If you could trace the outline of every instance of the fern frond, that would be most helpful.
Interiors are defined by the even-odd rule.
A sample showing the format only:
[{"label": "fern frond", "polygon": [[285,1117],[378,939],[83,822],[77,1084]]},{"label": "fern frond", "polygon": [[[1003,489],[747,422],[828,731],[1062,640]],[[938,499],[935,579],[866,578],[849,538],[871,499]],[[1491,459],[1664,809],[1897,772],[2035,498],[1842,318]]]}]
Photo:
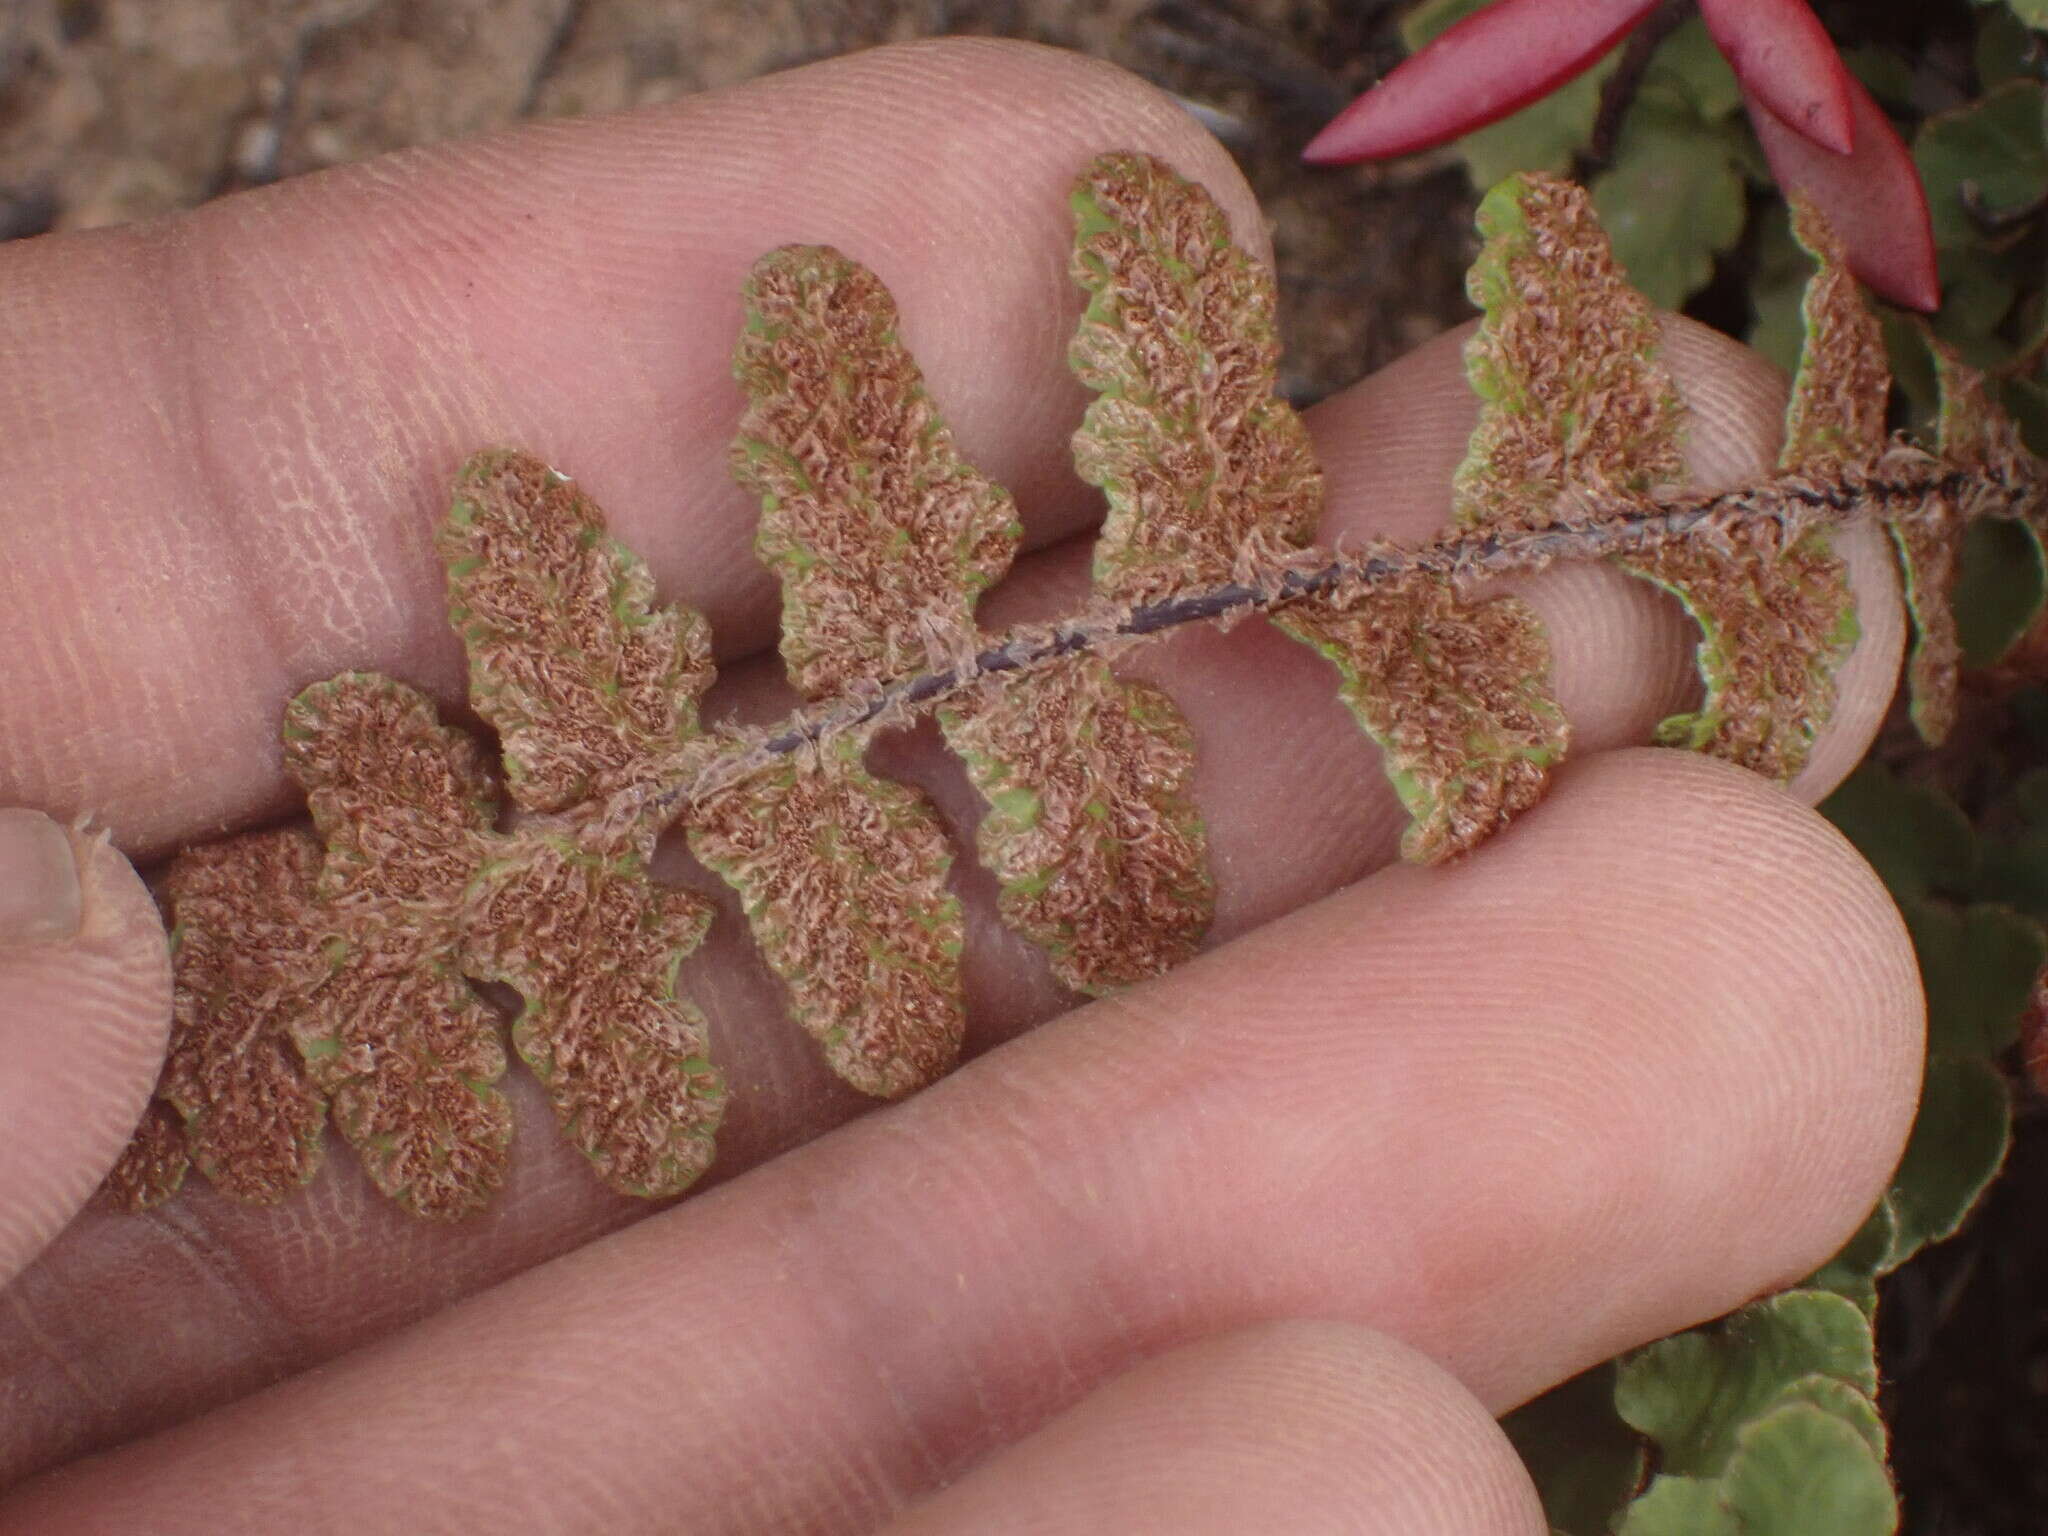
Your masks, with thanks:
[{"label": "fern frond", "polygon": [[[1881,436],[1884,378],[1873,322],[1817,219],[1799,219],[1818,264],[1780,473],[1744,488],[1680,496],[1680,403],[1657,358],[1657,317],[1625,285],[1577,188],[1517,177],[1486,199],[1473,291],[1487,315],[1467,354],[1481,417],[1452,491],[1455,528],[1430,544],[1314,548],[1322,485],[1300,420],[1274,392],[1273,288],[1206,194],[1143,155],[1098,160],[1077,187],[1075,273],[1088,295],[1071,362],[1096,397],[1074,442],[1077,466],[1108,497],[1090,605],[1064,619],[989,636],[975,622],[978,595],[1007,571],[1021,532],[1009,496],[959,454],[872,273],[825,247],[785,247],[756,266],[735,366],[748,400],[733,467],[763,504],[759,551],[783,586],[785,664],[807,703],[766,731],[703,730],[697,704],[712,675],[708,626],[689,609],[656,606],[651,579],[578,486],[529,455],[490,449],[464,467],[440,542],[476,711],[498,731],[514,823],[499,827],[499,780],[483,748],[401,683],[357,673],[309,688],[286,710],[286,755],[319,831],[272,831],[183,855],[166,884],[176,935],[176,1021],[157,1100],[107,1187],[130,1206],[167,1198],[191,1163],[236,1199],[275,1200],[312,1176],[329,1116],[384,1191],[424,1215],[474,1211],[502,1178],[510,1132],[502,1025],[471,982],[505,982],[523,999],[508,1034],[567,1134],[615,1190],[676,1194],[707,1167],[727,1099],[702,1014],[677,992],[678,969],[704,936],[710,905],[647,878],[656,837],[671,826],[739,892],[756,941],[835,1071],[880,1097],[912,1091],[955,1061],[964,1031],[961,916],[944,828],[921,794],[864,766],[874,736],[930,711],[988,805],[977,840],[1007,921],[1045,948],[1061,981],[1097,992],[1154,976],[1196,950],[1213,906],[1186,722],[1162,691],[1115,676],[1111,655],[1182,626],[1263,614],[1323,655],[1413,820],[1403,851],[1420,860],[1465,853],[1539,798],[1568,738],[1533,611],[1477,587],[1565,559],[1612,559],[1676,592],[1702,623],[1703,706],[1662,733],[1785,778],[1806,759],[1855,626],[1831,533],[1858,522],[1889,524],[1906,561],[1921,638],[1913,675],[1923,729],[1938,733],[1954,686],[1945,604],[1962,524],[1996,515],[2048,532],[2048,479],[1974,374],[1944,356],[1941,437],[1931,450]],[[1736,1446],[1719,1478],[1768,1465],[1762,1441]]]}]

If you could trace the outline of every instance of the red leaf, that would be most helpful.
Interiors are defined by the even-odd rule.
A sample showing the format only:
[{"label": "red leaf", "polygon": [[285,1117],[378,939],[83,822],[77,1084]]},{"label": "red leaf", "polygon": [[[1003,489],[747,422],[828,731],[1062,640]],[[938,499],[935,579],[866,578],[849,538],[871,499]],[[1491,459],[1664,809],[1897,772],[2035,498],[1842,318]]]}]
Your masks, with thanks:
[{"label": "red leaf", "polygon": [[1745,100],[1757,134],[1780,186],[1803,193],[1825,217],[1847,249],[1851,271],[1880,295],[1905,307],[1932,312],[1940,303],[1934,243],[1925,194],[1910,153],[1875,100],[1852,76],[1849,80],[1855,148],[1849,155],[1837,155],[1822,148],[1774,115],[1757,94],[1745,88]]},{"label": "red leaf", "polygon": [[1501,0],[1449,28],[1350,105],[1312,140],[1302,154],[1308,163],[1333,164],[1397,155],[1443,143],[1506,116],[1588,69],[1654,8],[1657,0]]},{"label": "red leaf", "polygon": [[1850,154],[1854,141],[1851,76],[1822,26],[1804,0],[1699,0],[1699,10],[1712,38],[1743,85],[1784,123],[1835,154]]}]

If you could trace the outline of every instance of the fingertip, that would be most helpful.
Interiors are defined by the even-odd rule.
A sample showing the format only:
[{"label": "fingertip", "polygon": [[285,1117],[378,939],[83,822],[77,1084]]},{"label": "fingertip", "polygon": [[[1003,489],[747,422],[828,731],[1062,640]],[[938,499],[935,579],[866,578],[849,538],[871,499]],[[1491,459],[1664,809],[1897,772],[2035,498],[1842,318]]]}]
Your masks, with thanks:
[{"label": "fingertip", "polygon": [[[1608,1356],[1722,1313],[1816,1268],[1864,1219],[1895,1165],[1915,1109],[1924,1012],[1910,940],[1882,885],[1849,845],[1812,810],[1745,770],[1670,748],[1599,753],[1566,767],[1550,796],[1471,859],[1437,867],[1397,866],[1256,933],[1120,1005],[1171,1019],[1235,1095],[1284,1106],[1289,1165],[1256,1162],[1242,1185],[1232,1168],[1210,1206],[1219,1247],[1244,1242],[1284,1251],[1291,1222],[1328,1232],[1397,1233],[1414,1267],[1379,1295],[1374,1322],[1447,1358],[1488,1406],[1502,1409]],[[1312,1248],[1310,1266],[1342,1267]],[[1182,1213],[1176,1232],[1202,1228]]]},{"label": "fingertip", "polygon": [[[1567,769],[1546,839],[1559,880],[1607,894],[1586,924],[1630,929],[1624,990],[1666,999],[1662,1008],[1631,1006],[1637,1024],[1619,1031],[1620,1014],[1588,1023],[1612,1034],[1608,1112],[1560,1092],[1559,1112],[1614,1134],[1638,1206],[1614,1205],[1583,1234],[1583,1252],[1627,1255],[1601,1287],[1613,1303],[1606,1354],[1725,1311],[1746,1296],[1794,1282],[1833,1254],[1868,1213],[1895,1167],[1916,1110],[1926,1014],[1912,942],[1894,902],[1867,863],[1835,828],[1789,793],[1749,772],[1698,754],[1649,748],[1605,754]],[[1689,1263],[1640,1238],[1651,1189],[1659,1220],[1672,1227]],[[1577,1191],[1558,1189],[1558,1206],[1586,1212]],[[1614,948],[1589,937],[1581,964]],[[1492,878],[1513,881],[1514,870],[1497,867]]]},{"label": "fingertip", "polygon": [[1069,1536],[1142,1530],[1219,1533],[1254,1530],[1382,1536],[1540,1536],[1547,1528],[1535,1490],[1500,1426],[1448,1372],[1420,1352],[1369,1329],[1337,1321],[1289,1320],[1260,1324],[1181,1346],[1139,1364],[1021,1441],[990,1458],[888,1528],[891,1536],[973,1532],[980,1536]]},{"label": "fingertip", "polygon": [[81,875],[71,836],[58,823],[40,812],[17,808],[0,809],[0,958],[33,945],[69,942],[77,933],[83,918],[83,895]]},{"label": "fingertip", "polygon": [[[1309,421],[1331,485],[1336,517],[1346,517],[1345,502],[1371,509],[1373,531],[1400,538],[1439,533],[1448,522],[1452,479],[1465,456],[1481,405],[1468,379],[1464,350],[1480,323],[1473,319],[1441,333],[1317,409]],[[1683,441],[1689,487],[1708,492],[1730,489],[1770,474],[1782,437],[1788,385],[1784,374],[1755,350],[1683,315],[1661,314],[1660,358],[1677,385],[1685,405]],[[1373,428],[1381,422],[1398,423],[1399,431]]]},{"label": "fingertip", "polygon": [[0,1050],[9,1064],[0,1081],[0,1186],[9,1196],[0,1209],[0,1280],[15,1274],[70,1219],[113,1163],[148,1102],[160,1063],[169,1020],[170,976],[164,933],[153,902],[135,871],[104,835],[62,826],[39,811],[0,809]]},{"label": "fingertip", "polygon": [[[1477,321],[1439,336],[1309,414],[1329,481],[1326,538],[1367,535],[1417,541],[1442,537],[1451,524],[1451,489],[1479,414],[1479,402],[1466,377],[1464,350]],[[1674,598],[1604,562],[1580,561],[1499,584],[1533,604],[1551,636],[1555,693],[1572,722],[1575,754],[1645,743],[1661,719],[1694,705],[1700,690],[1696,659],[1700,631]],[[1684,398],[1687,488],[1704,494],[1731,490],[1770,478],[1781,446],[1788,383],[1783,373],[1751,348],[1684,316],[1663,315],[1661,356]],[[1824,798],[1861,759],[1880,728],[1893,696],[1908,636],[1895,554],[1881,528],[1852,525],[1833,536],[1858,607],[1859,641],[1834,678],[1834,701],[1792,792],[1811,803]]]},{"label": "fingertip", "polygon": [[[729,364],[744,274],[761,252],[789,242],[833,243],[876,271],[895,291],[905,334],[965,456],[1016,494],[1035,544],[1065,536],[1100,514],[1064,451],[1085,399],[1064,358],[1083,301],[1069,275],[1071,182],[1105,148],[1148,151],[1211,189],[1246,247],[1267,251],[1266,227],[1227,153],[1173,98],[1114,66],[1028,43],[956,39],[867,51],[637,113],[542,123],[294,179],[144,227],[9,246],[0,291],[0,343],[20,365],[0,381],[0,438],[22,442],[0,511],[0,561],[37,600],[0,604],[0,640],[19,663],[0,675],[0,798],[91,812],[119,826],[125,846],[162,850],[278,806],[277,706],[307,681],[357,667],[388,670],[450,698],[462,675],[432,540],[457,465],[483,442],[519,442],[580,478],[670,597],[705,612],[728,659],[772,644],[774,586],[751,549],[756,512],[726,470],[741,403]],[[52,738],[46,724],[60,699],[72,728]]]}]

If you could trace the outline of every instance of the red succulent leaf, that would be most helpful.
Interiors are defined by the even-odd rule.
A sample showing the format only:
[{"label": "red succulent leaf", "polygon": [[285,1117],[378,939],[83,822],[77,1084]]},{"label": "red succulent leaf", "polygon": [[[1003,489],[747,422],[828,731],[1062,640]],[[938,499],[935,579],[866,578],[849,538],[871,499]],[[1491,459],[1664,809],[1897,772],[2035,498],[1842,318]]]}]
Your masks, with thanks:
[{"label": "red succulent leaf", "polygon": [[1852,76],[1848,81],[1853,117],[1854,150],[1845,156],[1827,151],[1775,115],[1756,92],[1745,85],[1745,101],[1776,180],[1787,192],[1800,192],[1821,212],[1847,249],[1850,270],[1878,294],[1903,306],[1931,313],[1940,303],[1934,241],[1925,194],[1909,150],[1874,99]]},{"label": "red succulent leaf", "polygon": [[1655,7],[1657,0],[1501,0],[1450,27],[1346,108],[1309,143],[1302,157],[1312,164],[1333,164],[1390,156],[1430,147],[1497,121],[1588,69]]},{"label": "red succulent leaf", "polygon": [[1784,124],[1833,153],[1847,156],[1854,146],[1853,79],[1819,21],[1804,0],[1699,0],[1699,9],[1709,33],[1745,88]]}]

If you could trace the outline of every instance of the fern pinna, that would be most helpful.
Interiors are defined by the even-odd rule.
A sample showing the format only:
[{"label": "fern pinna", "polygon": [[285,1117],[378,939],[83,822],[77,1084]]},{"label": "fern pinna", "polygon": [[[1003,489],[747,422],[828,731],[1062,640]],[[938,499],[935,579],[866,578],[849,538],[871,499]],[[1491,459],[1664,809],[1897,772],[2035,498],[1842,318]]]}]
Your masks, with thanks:
[{"label": "fern pinna", "polygon": [[1902,552],[1920,636],[1911,669],[1917,721],[1937,736],[1953,711],[1957,651],[1947,605],[1966,521],[1998,514],[2048,533],[2042,475],[1979,377],[1944,355],[1941,439],[1930,449],[1884,436],[1887,377],[1877,325],[1817,217],[1797,221],[1817,264],[1779,474],[1738,492],[1678,495],[1682,406],[1658,359],[1659,321],[1619,273],[1578,187],[1516,177],[1486,199],[1472,291],[1486,315],[1467,352],[1482,415],[1454,487],[1455,529],[1433,544],[1316,548],[1321,481],[1301,421],[1273,392],[1277,348],[1271,275],[1237,248],[1208,195],[1148,157],[1116,153],[1093,163],[1076,187],[1073,274],[1088,296],[1070,362],[1095,397],[1073,442],[1078,471],[1108,498],[1088,608],[1061,621],[988,636],[975,624],[976,597],[1005,574],[1021,533],[1008,494],[963,459],[897,332],[894,304],[875,276],[833,249],[789,246],[762,259],[749,279],[736,370],[747,397],[732,467],[762,504],[758,549],[783,589],[783,661],[807,704],[776,728],[704,728],[696,702],[713,677],[707,624],[691,610],[656,605],[650,577],[572,480],[524,453],[490,449],[464,466],[439,541],[476,712],[498,732],[501,763],[403,682],[356,672],[307,688],[285,710],[284,760],[307,796],[314,826],[262,832],[182,854],[166,878],[177,982],[173,1039],[152,1108],[109,1184],[135,1208],[170,1196],[191,1163],[235,1199],[275,1201],[314,1175],[329,1117],[385,1193],[424,1217],[459,1217],[484,1205],[504,1175],[511,1133],[502,1027],[471,982],[507,983],[523,1000],[508,1037],[602,1180],[634,1195],[673,1196],[707,1168],[727,1095],[701,1015],[676,989],[678,967],[707,931],[709,903],[646,878],[655,839],[672,826],[740,895],[756,942],[834,1070],[868,1094],[896,1097],[946,1071],[962,1042],[961,923],[945,830],[924,797],[864,766],[874,736],[929,710],[987,803],[977,840],[1008,923],[1043,947],[1062,982],[1097,993],[1161,972],[1197,949],[1213,904],[1187,728],[1171,698],[1112,669],[1117,651],[1179,625],[1261,613],[1324,656],[1412,818],[1403,852],[1424,861],[1465,853],[1538,798],[1568,744],[1540,624],[1519,599],[1483,595],[1485,577],[1602,556],[1676,593],[1701,624],[1702,703],[1659,733],[1786,779],[1804,763],[1856,627],[1829,530],[1853,518],[1884,520]]}]

